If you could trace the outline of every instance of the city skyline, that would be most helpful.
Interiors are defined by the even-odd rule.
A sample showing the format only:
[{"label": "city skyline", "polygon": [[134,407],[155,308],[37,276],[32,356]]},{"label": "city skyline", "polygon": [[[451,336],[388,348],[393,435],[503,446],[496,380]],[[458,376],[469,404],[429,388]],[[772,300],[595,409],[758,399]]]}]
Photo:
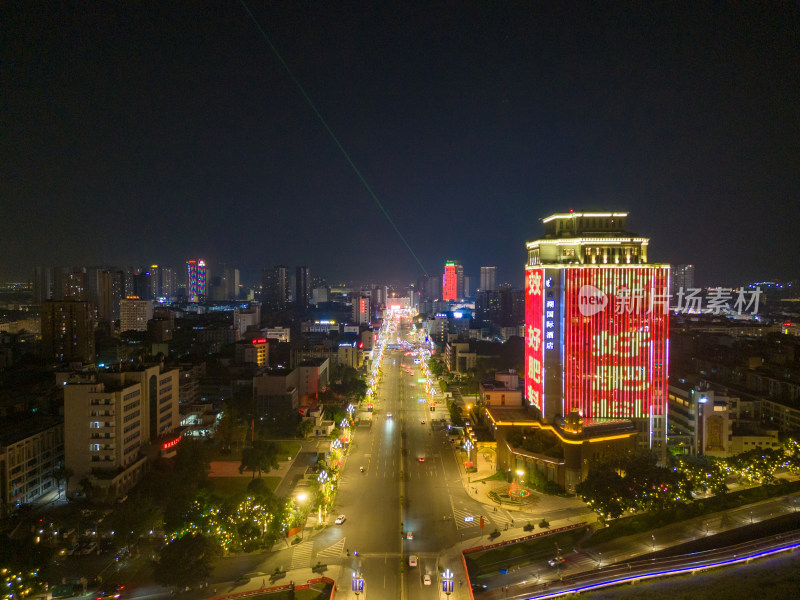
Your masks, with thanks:
[{"label": "city skyline", "polygon": [[[0,187],[1,279],[27,279],[36,265],[166,264],[178,267],[197,255],[212,263],[235,264],[251,282],[275,264],[306,265],[332,279],[375,278],[414,281],[423,271],[394,229],[393,222],[430,276],[439,276],[445,260],[456,255],[472,278],[486,264],[498,266],[498,279],[521,287],[522,247],[540,229],[540,219],[558,209],[629,211],[633,230],[649,232],[653,253],[667,264],[695,264],[697,283],[733,285],[758,279],[797,277],[797,238],[779,233],[800,220],[797,207],[800,91],[796,83],[798,13],[795,5],[696,7],[525,5],[404,6],[258,5],[251,12],[279,53],[280,61],[242,5],[94,6],[9,4],[2,7],[8,33],[1,44],[3,92]],[[325,128],[329,127],[392,220],[390,224]],[[283,59],[325,121],[324,126],[280,63]]]}]

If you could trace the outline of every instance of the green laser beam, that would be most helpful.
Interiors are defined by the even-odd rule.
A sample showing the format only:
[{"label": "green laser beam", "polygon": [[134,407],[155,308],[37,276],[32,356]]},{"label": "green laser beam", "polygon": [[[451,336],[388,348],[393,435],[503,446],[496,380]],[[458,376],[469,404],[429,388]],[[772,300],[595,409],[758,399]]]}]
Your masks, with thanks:
[{"label": "green laser beam", "polygon": [[350,156],[317,108],[304,88],[291,69],[282,57],[266,32],[255,17],[244,0],[239,1],[267,43],[274,54],[323,126],[330,136],[376,204],[426,276],[428,272],[383,205]]}]

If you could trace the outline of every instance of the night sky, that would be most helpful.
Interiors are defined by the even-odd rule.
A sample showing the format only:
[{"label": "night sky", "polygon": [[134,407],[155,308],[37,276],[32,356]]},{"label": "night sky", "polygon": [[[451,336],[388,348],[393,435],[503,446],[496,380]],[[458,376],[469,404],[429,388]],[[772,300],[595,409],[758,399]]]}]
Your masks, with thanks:
[{"label": "night sky", "polygon": [[[800,6],[797,2],[685,3],[268,2],[247,1],[250,9],[429,273],[440,275],[445,259],[460,259],[467,275],[477,276],[481,265],[497,265],[500,279],[521,285],[526,241],[540,236],[542,217],[568,210],[627,209],[629,230],[651,237],[650,261],[696,264],[698,283],[732,285],[763,278],[800,277]],[[240,267],[246,280],[256,278],[264,266],[305,264],[332,282],[344,279],[415,279],[421,270],[240,2],[25,3],[0,4],[0,279],[29,279],[34,265],[181,265],[190,257]]]}]

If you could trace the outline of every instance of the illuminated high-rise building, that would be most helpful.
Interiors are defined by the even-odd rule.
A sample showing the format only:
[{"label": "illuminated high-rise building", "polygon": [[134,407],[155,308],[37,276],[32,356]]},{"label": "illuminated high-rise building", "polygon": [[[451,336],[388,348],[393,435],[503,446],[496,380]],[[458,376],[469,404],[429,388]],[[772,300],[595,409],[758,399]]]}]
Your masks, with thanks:
[{"label": "illuminated high-rise building", "polygon": [[176,271],[173,267],[165,266],[160,269],[161,280],[160,297],[168,299],[172,298],[177,295],[178,287],[178,281]]},{"label": "illuminated high-rise building", "polygon": [[677,291],[683,289],[685,293],[690,289],[695,288],[694,279],[694,265],[672,265],[671,270],[671,283],[672,289]]},{"label": "illuminated high-rise building", "polygon": [[545,237],[527,243],[526,286],[525,385],[527,402],[537,409],[545,421],[552,422],[576,410],[587,423],[631,419],[637,427],[640,442],[663,456],[666,446],[669,318],[669,265],[647,263],[648,240],[626,231],[626,213],[571,213],[551,215],[544,220]]},{"label": "illuminated high-rise building", "polygon": [[371,315],[371,298],[368,294],[363,293],[353,296],[352,315],[353,322],[359,325],[367,325],[370,323]]},{"label": "illuminated high-rise building", "polygon": [[197,302],[201,300],[205,297],[207,292],[206,287],[206,263],[202,260],[195,261],[191,260],[187,262],[186,295],[188,300],[192,302]]},{"label": "illuminated high-rise building", "polygon": [[444,272],[442,279],[442,301],[455,301],[464,298],[464,279],[463,266],[454,261],[446,261]]},{"label": "illuminated high-rise building", "polygon": [[485,266],[480,268],[480,291],[493,291],[497,290],[496,277],[496,266]]},{"label": "illuminated high-rise building", "polygon": [[149,320],[153,318],[153,301],[149,299],[141,299],[135,296],[130,296],[120,301],[120,332],[131,331],[147,331],[147,324]]},{"label": "illuminated high-rise building", "polygon": [[150,277],[149,280],[150,288],[146,297],[146,298],[156,300],[162,295],[161,274],[161,268],[157,265],[151,265],[148,271]]},{"label": "illuminated high-rise building", "polygon": [[89,302],[77,300],[66,300],[62,301],[46,301],[42,303],[41,317],[42,352],[45,358],[56,361],[71,362],[90,362],[94,360],[94,319],[93,310]]}]

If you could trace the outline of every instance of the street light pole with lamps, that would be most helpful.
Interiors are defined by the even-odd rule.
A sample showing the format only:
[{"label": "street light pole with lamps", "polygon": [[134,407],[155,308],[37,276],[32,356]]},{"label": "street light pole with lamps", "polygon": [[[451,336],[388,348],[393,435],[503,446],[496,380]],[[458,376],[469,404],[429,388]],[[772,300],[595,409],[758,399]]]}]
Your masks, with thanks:
[{"label": "street light pole with lamps", "polygon": [[442,591],[449,597],[453,593],[454,587],[454,575],[448,568],[442,575]]}]

